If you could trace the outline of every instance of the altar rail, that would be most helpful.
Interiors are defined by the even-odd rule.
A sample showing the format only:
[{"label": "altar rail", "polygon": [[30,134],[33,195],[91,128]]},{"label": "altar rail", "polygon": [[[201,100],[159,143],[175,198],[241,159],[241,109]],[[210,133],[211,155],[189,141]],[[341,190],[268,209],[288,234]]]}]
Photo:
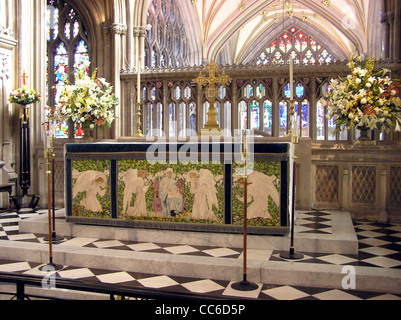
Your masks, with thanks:
[{"label": "altar rail", "polygon": [[[54,278],[53,288],[76,291],[87,293],[93,293],[109,295],[111,301],[119,297],[123,300],[127,298],[132,298],[140,300],[161,300],[165,301],[188,300],[196,301],[201,300],[232,300],[233,298],[222,296],[214,296],[204,295],[187,292],[176,292],[157,289],[127,287],[122,285],[108,284],[97,282],[86,282],[77,280]],[[43,287],[44,283],[49,286],[50,279],[45,279],[39,276],[16,274],[0,272],[0,283],[9,284],[15,284],[15,291],[11,292],[0,292],[2,294],[12,296],[11,300],[15,299],[19,301],[30,300],[30,298],[56,300],[54,292],[43,290],[43,295],[28,293],[27,287],[34,287],[39,288]]]}]

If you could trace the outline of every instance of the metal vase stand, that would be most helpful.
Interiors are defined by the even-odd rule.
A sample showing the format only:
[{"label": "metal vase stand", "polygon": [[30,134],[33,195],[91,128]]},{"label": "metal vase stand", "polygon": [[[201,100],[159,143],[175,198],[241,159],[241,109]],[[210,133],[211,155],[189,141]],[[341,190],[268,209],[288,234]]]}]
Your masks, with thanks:
[{"label": "metal vase stand", "polygon": [[25,213],[34,213],[40,199],[37,195],[29,195],[29,190],[31,182],[31,177],[30,168],[31,164],[30,159],[30,130],[29,111],[29,107],[26,105],[20,105],[20,166],[19,185],[22,190],[22,195],[18,195],[18,188],[16,188],[17,196],[11,196],[11,201],[14,206],[14,211],[19,213],[23,207],[23,199],[26,197],[31,197],[31,200],[28,206],[28,208],[32,210]]}]

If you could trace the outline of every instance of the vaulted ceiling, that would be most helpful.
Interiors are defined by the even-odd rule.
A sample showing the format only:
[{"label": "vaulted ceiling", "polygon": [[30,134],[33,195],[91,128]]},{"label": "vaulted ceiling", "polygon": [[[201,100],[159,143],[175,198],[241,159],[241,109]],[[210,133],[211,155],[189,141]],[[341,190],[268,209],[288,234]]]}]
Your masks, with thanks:
[{"label": "vaulted ceiling", "polygon": [[198,33],[203,59],[215,59],[223,53],[231,63],[246,62],[261,42],[265,45],[281,32],[293,25],[306,30],[322,42],[331,46],[332,51],[336,53],[337,58],[344,59],[358,47],[361,52],[369,52],[380,46],[372,35],[375,29],[380,26],[380,13],[382,1],[376,0],[224,0],[178,0],[186,10],[184,14],[187,26],[193,29],[192,35]]}]

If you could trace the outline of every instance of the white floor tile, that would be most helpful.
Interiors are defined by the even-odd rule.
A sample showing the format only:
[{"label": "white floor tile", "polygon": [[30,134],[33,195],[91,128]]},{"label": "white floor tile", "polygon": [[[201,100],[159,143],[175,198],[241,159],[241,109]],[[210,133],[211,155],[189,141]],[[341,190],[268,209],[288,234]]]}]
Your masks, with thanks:
[{"label": "white floor tile", "polygon": [[157,289],[169,287],[173,286],[178,285],[178,283],[172,279],[167,276],[158,276],[156,277],[149,278],[138,280],[139,284],[140,283],[145,287],[149,288],[153,288]]},{"label": "white floor tile", "polygon": [[221,257],[233,255],[237,254],[239,253],[235,251],[228,248],[215,248],[217,249],[213,249],[202,251],[205,253],[214,257]]},{"label": "white floor tile", "polygon": [[82,268],[78,269],[66,270],[58,272],[59,274],[62,278],[71,279],[80,279],[85,278],[92,277],[95,275],[87,268]]},{"label": "white floor tile", "polygon": [[385,268],[390,268],[394,267],[399,266],[401,265],[401,261],[399,261],[385,257],[373,257],[375,258],[370,258],[362,261],[379,266]]},{"label": "white floor tile", "polygon": [[91,238],[78,237],[64,242],[59,245],[62,246],[71,246],[82,247],[91,243],[98,240],[99,239]]},{"label": "white floor tile", "polygon": [[117,240],[108,240],[106,241],[97,241],[93,243],[96,247],[101,248],[109,248],[121,246],[125,245],[121,242]]},{"label": "white floor tile", "polygon": [[28,262],[17,262],[19,263],[15,263],[0,265],[0,272],[16,272],[23,271],[31,269],[31,267]]},{"label": "white floor tile", "polygon": [[360,249],[360,251],[366,252],[372,254],[380,256],[388,255],[393,254],[398,252],[396,251],[380,247],[367,247],[369,248]]},{"label": "white floor tile", "polygon": [[19,230],[19,226],[17,225],[15,226],[5,226],[4,225],[3,230],[7,232],[13,231],[17,231]]},{"label": "white floor tile", "polygon": [[105,274],[96,277],[102,282],[105,283],[114,284],[128,282],[133,281],[136,279],[126,272],[119,272],[115,273]]},{"label": "white floor tile", "polygon": [[18,241],[31,239],[35,239],[37,237],[33,234],[17,234],[13,235],[9,235],[8,238],[9,240],[14,241]]},{"label": "white floor tile", "polygon": [[277,300],[295,300],[303,298],[308,296],[310,295],[303,292],[289,286],[283,286],[285,287],[280,287],[266,290],[262,291],[264,293],[272,297]]},{"label": "white floor tile", "polygon": [[199,280],[201,281],[189,282],[191,283],[182,284],[183,287],[194,293],[196,293],[203,294],[225,289],[224,288],[224,287],[210,280]]},{"label": "white floor tile", "polygon": [[363,300],[351,294],[340,290],[334,289],[336,290],[332,290],[314,295],[312,296],[320,300]]},{"label": "white floor tile", "polygon": [[180,254],[191,253],[199,251],[199,250],[187,245],[183,245],[185,246],[177,246],[164,248],[164,250],[165,250],[172,253],[173,254]]},{"label": "white floor tile", "polygon": [[337,254],[332,254],[334,255],[329,255],[317,258],[320,260],[322,260],[333,264],[340,265],[346,264],[357,261],[356,259],[352,258]]},{"label": "white floor tile", "polygon": [[382,233],[380,233],[372,231],[363,231],[361,232],[357,232],[358,235],[365,237],[373,238],[377,237],[381,237],[385,235]]},{"label": "white floor tile", "polygon": [[370,246],[380,246],[388,244],[390,244],[390,242],[379,239],[373,238],[368,238],[360,240],[359,241],[359,242]]},{"label": "white floor tile", "polygon": [[160,249],[160,246],[157,245],[152,243],[139,243],[141,244],[128,245],[129,248],[135,251],[144,251],[151,250]]}]

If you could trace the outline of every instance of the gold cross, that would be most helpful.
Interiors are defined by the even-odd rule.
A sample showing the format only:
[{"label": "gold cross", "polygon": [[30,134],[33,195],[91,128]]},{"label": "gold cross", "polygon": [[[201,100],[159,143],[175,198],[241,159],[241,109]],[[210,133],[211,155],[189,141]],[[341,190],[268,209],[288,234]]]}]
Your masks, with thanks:
[{"label": "gold cross", "polygon": [[22,78],[23,80],[23,86],[26,86],[27,82],[27,80],[29,77],[29,75],[28,77],[26,73],[24,69]]},{"label": "gold cross", "polygon": [[219,67],[214,61],[210,61],[212,62],[205,68],[209,71],[209,76],[207,77],[200,72],[198,78],[191,80],[197,83],[199,87],[203,87],[209,86],[206,90],[206,95],[209,100],[210,104],[208,115],[208,123],[206,124],[204,129],[211,131],[212,130],[217,130],[219,133],[220,131],[219,125],[217,123],[217,114],[215,108],[215,100],[219,92],[216,88],[216,84],[220,85],[229,85],[232,79],[223,71],[220,76],[216,76],[216,71]]}]

